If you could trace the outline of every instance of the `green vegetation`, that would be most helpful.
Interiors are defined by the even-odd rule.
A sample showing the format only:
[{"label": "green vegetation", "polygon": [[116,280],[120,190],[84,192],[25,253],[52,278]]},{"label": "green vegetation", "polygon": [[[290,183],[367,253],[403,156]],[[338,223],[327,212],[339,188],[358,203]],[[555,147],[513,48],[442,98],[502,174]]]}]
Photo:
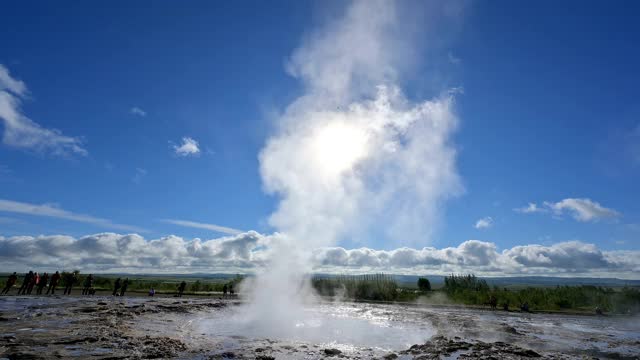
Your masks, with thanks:
[{"label": "green vegetation", "polygon": [[442,289],[431,291],[431,284],[427,278],[419,278],[417,285],[419,291],[409,288],[401,288],[392,276],[381,274],[369,275],[312,278],[312,285],[319,295],[337,297],[352,300],[387,301],[403,301],[410,302],[422,297],[421,301],[439,298],[445,298],[452,303],[481,306],[485,305],[511,309],[520,309],[524,304],[530,311],[579,311],[593,313],[597,307],[609,313],[640,313],[640,289],[625,286],[617,289],[589,285],[575,286],[540,287],[527,287],[515,289],[492,287],[484,280],[472,275],[451,275],[446,277]]},{"label": "green vegetation", "polygon": [[625,287],[618,289],[588,285],[576,286],[562,286],[542,288],[538,287],[528,287],[516,290],[495,287],[491,288],[485,280],[479,279],[473,275],[451,275],[446,277],[443,290],[453,302],[470,305],[486,305],[491,304],[492,300],[501,307],[507,305],[512,308],[517,308],[526,303],[530,310],[580,310],[592,312],[597,308],[607,312],[620,313],[636,313],[640,311],[640,290],[636,288]]},{"label": "green vegetation", "polygon": [[317,293],[323,296],[337,297],[350,300],[383,301],[388,301],[411,302],[416,300],[419,294],[413,289],[406,289],[399,286],[393,276],[382,274],[369,274],[367,275],[343,275],[332,277],[318,277],[312,278],[311,282],[313,287]]},{"label": "green vegetation", "polygon": [[325,278],[312,278],[312,287],[322,296],[338,296],[346,299],[361,300],[388,301],[397,301],[401,293],[396,282],[391,276],[383,274],[372,274],[370,275],[340,276]]},{"label": "green vegetation", "polygon": [[417,284],[419,290],[423,292],[430,291],[431,291],[431,285],[430,281],[426,278],[422,278],[422,277],[418,279]]}]

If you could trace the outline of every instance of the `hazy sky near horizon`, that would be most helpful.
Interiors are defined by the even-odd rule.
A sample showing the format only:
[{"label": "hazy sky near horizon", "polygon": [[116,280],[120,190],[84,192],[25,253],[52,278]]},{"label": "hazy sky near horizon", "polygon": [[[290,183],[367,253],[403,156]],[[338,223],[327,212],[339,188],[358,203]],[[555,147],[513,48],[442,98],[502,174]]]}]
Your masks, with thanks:
[{"label": "hazy sky near horizon", "polygon": [[[518,273],[528,266],[538,267],[539,275],[560,271],[638,277],[640,242],[640,103],[636,98],[640,59],[640,5],[636,2],[570,1],[564,2],[460,1],[427,6],[422,2],[400,2],[395,17],[376,19],[384,29],[362,25],[345,2],[295,1],[225,3],[200,1],[179,4],[171,1],[88,3],[22,1],[4,5],[0,18],[0,223],[0,249],[8,256],[21,256],[19,249],[86,252],[100,242],[114,242],[113,255],[130,245],[140,250],[156,239],[157,261],[183,252],[191,261],[174,260],[175,266],[209,266],[196,261],[194,238],[214,239],[206,254],[220,254],[226,261],[215,265],[241,268],[263,260],[259,253],[276,231],[291,227],[306,235],[323,237],[329,222],[319,222],[301,230],[290,224],[310,216],[296,191],[318,194],[318,180],[348,168],[358,172],[357,198],[328,192],[308,205],[309,213],[323,216],[345,206],[354,211],[339,215],[363,226],[336,226],[328,233],[337,239],[316,254],[325,267],[424,269],[455,270],[465,265],[487,273]],[[287,170],[305,172],[306,165],[293,157],[307,133],[295,124],[317,124],[303,112],[335,106],[329,115],[339,123],[360,113],[364,123],[380,109],[365,101],[378,99],[367,82],[386,84],[390,77],[402,93],[390,113],[409,122],[420,103],[433,101],[434,130],[444,124],[448,129],[432,139],[429,131],[404,139],[413,129],[401,121],[380,122],[382,128],[395,127],[394,134],[380,133],[380,149],[390,144],[406,150],[398,173],[416,172],[399,183],[386,183],[397,150],[357,152],[359,129],[331,128],[330,140],[313,146],[331,166],[292,180]],[[408,201],[393,203],[393,211],[379,211],[376,204],[388,205],[386,197],[371,197],[374,189],[428,205],[407,209]],[[130,260],[103,269],[152,267],[153,261]],[[353,84],[342,87],[340,70],[353,72]],[[409,147],[408,142],[437,144],[426,148]],[[340,19],[362,27],[340,29]],[[69,264],[81,264],[90,255],[76,256]],[[367,214],[375,226],[366,225],[361,214]],[[343,100],[325,102],[325,93]],[[366,256],[348,249],[368,248]],[[411,217],[392,218],[397,213],[411,213]],[[441,123],[439,106],[446,107]],[[363,111],[348,107],[362,103]]]}]

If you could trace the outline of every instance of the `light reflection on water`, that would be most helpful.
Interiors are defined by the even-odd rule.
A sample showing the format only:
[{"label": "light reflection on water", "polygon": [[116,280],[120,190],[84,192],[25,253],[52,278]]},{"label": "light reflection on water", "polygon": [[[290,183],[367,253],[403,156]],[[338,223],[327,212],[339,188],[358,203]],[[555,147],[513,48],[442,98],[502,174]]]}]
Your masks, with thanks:
[{"label": "light reflection on water", "polygon": [[324,304],[304,310],[304,318],[299,318],[290,323],[285,321],[276,325],[272,324],[260,324],[251,321],[233,309],[228,309],[207,314],[194,321],[193,326],[200,333],[215,337],[229,337],[240,334],[244,337],[252,339],[267,339],[318,344],[344,349],[359,348],[373,348],[381,350],[400,350],[405,349],[416,343],[423,343],[434,335],[435,331],[429,322],[416,323],[396,320],[383,312],[347,305]]}]

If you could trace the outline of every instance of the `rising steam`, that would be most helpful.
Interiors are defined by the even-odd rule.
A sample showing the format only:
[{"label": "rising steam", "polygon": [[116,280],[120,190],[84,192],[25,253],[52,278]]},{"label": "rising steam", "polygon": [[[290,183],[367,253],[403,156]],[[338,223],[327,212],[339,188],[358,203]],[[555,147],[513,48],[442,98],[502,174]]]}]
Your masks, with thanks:
[{"label": "rising steam", "polygon": [[455,166],[455,150],[449,140],[458,123],[453,110],[453,93],[446,92],[431,100],[416,103],[407,99],[398,84],[407,62],[405,57],[411,56],[411,36],[406,36],[393,1],[356,1],[349,6],[343,17],[314,33],[294,52],[288,65],[289,73],[304,83],[305,93],[286,108],[279,120],[277,131],[267,142],[260,154],[260,171],[266,191],[279,197],[281,201],[269,221],[280,233],[271,249],[272,261],[266,272],[258,275],[250,293],[251,301],[246,312],[254,321],[272,329],[274,324],[284,325],[287,320],[298,321],[302,303],[310,294],[303,276],[311,270],[311,250],[331,245],[344,238],[359,239],[373,230],[398,241],[427,241],[437,222],[438,209],[444,199],[459,192],[461,187]]}]

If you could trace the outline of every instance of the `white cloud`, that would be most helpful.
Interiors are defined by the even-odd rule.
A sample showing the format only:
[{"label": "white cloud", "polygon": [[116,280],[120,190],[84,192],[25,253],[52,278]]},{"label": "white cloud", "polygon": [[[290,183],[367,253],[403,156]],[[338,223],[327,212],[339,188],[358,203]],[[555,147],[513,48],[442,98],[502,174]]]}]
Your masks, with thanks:
[{"label": "white cloud", "polygon": [[597,221],[601,219],[614,218],[619,217],[620,213],[612,209],[606,208],[602,206],[598,203],[586,198],[579,199],[577,198],[568,198],[556,203],[545,202],[545,205],[559,215],[563,214],[567,212],[575,219],[582,222]]},{"label": "white cloud", "polygon": [[[101,233],[78,238],[62,235],[20,236],[0,237],[0,262],[6,268],[11,268],[15,271],[29,268],[48,269],[79,269],[83,271],[156,273],[163,272],[258,272],[269,263],[271,247],[280,239],[281,234],[263,235],[253,231],[207,240],[197,238],[189,240],[174,235],[148,240],[136,234]],[[368,248],[348,249],[340,247],[327,247],[314,249],[312,258],[313,272],[350,273],[379,272],[406,274],[425,274],[474,273],[485,276],[545,275],[562,276],[607,276],[627,278],[640,278],[640,251],[602,251],[594,245],[577,241],[563,242],[548,246],[536,245],[525,245],[499,251],[494,243],[475,240],[468,240],[457,246],[439,249],[430,247],[418,249],[405,247],[392,250],[377,250]]]},{"label": "white cloud", "polygon": [[320,271],[352,272],[382,271],[396,273],[418,273],[443,274],[465,272],[495,276],[512,275],[597,276],[606,275],[629,278],[637,278],[640,274],[640,258],[635,258],[640,252],[636,251],[619,251],[607,252],[599,250],[595,245],[574,241],[555,244],[550,246],[532,245],[518,246],[498,252],[494,243],[470,240],[457,246],[442,249],[430,248],[417,249],[406,248],[384,251],[364,248],[348,250],[341,248],[325,248],[317,250],[314,258]]},{"label": "white cloud", "polygon": [[261,245],[265,237],[253,232],[247,232],[240,235],[205,241],[199,239],[187,240],[173,235],[151,240],[147,240],[136,234],[123,235],[112,233],[103,233],[76,238],[62,235],[42,236],[26,236],[0,237],[0,262],[3,266],[20,268],[25,267],[79,269],[89,271],[135,271],[153,273],[166,271],[175,272],[187,272],[214,269],[227,270],[250,269],[265,262],[258,254],[254,254],[251,250]]},{"label": "white cloud", "polygon": [[544,202],[544,207],[539,207],[534,203],[530,203],[527,207],[514,209],[514,211],[524,213],[534,213],[551,212],[557,216],[568,214],[578,221],[583,222],[595,222],[604,219],[612,219],[622,216],[617,210],[604,207],[597,202],[587,198],[568,198],[557,202]]},{"label": "white cloud", "polygon": [[197,156],[200,152],[199,145],[197,141],[190,137],[182,137],[182,144],[178,145],[173,145],[173,149],[178,156]]},{"label": "white cloud", "polygon": [[493,217],[484,217],[484,218],[477,220],[477,221],[474,226],[477,229],[486,229],[492,227],[494,222],[492,218]]},{"label": "white cloud", "polygon": [[235,235],[239,234],[243,232],[242,230],[235,229],[218,225],[205,223],[201,223],[192,221],[185,220],[169,219],[163,219],[162,221],[164,222],[186,227],[199,228],[227,234],[231,235]]},{"label": "white cloud", "polygon": [[142,180],[147,174],[148,173],[146,169],[142,168],[136,168],[135,173],[132,179],[132,180],[135,184],[139,184],[143,181]]},{"label": "white cloud", "polygon": [[146,111],[138,107],[132,107],[130,110],[130,112],[131,114],[139,116],[144,117],[147,115]]},{"label": "white cloud", "polygon": [[514,211],[522,213],[533,213],[546,212],[549,210],[542,208],[538,207],[536,203],[529,203],[528,206],[514,209]]},{"label": "white cloud", "polygon": [[19,202],[10,200],[0,199],[0,212],[5,212],[25,214],[35,216],[39,216],[50,217],[91,224],[108,229],[114,229],[139,232],[146,232],[146,230],[138,227],[127,225],[114,223],[108,219],[98,218],[88,215],[79,214],[67,211],[58,207],[47,204],[42,204],[42,205]]},{"label": "white cloud", "polygon": [[83,148],[81,139],[76,137],[71,137],[64,135],[58,130],[45,128],[27,117],[22,113],[21,106],[22,101],[27,95],[28,91],[25,84],[22,81],[12,78],[7,68],[0,64],[0,118],[4,123],[4,131],[2,140],[5,145],[17,148],[56,155],[69,155],[67,154],[87,155],[87,151]]}]

